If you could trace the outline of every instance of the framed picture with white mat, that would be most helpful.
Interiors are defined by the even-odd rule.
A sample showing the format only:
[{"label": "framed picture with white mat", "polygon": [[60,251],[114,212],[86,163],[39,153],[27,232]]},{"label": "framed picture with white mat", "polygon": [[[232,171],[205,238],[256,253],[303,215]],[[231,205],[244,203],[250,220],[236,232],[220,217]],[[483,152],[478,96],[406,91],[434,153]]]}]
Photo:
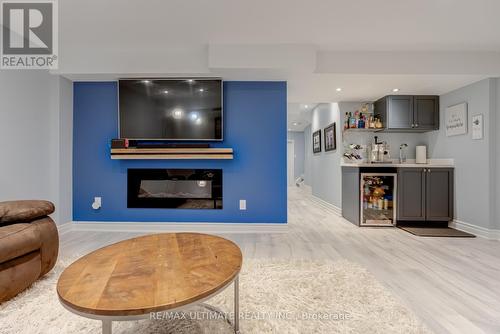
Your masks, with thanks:
[{"label": "framed picture with white mat", "polygon": [[446,108],[445,116],[446,136],[453,136],[465,134],[467,133],[467,121],[468,123],[467,114],[467,103],[461,103],[456,105],[450,106]]}]

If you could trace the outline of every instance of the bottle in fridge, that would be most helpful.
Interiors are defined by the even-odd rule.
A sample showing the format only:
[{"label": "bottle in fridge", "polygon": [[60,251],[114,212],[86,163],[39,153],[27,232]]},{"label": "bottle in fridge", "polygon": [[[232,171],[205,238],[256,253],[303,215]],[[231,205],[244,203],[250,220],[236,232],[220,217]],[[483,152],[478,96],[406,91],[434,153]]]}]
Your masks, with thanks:
[{"label": "bottle in fridge", "polygon": [[360,191],[361,195],[360,216],[360,226],[394,226],[396,223],[396,205],[395,201],[397,188],[397,173],[361,173],[361,178]]}]

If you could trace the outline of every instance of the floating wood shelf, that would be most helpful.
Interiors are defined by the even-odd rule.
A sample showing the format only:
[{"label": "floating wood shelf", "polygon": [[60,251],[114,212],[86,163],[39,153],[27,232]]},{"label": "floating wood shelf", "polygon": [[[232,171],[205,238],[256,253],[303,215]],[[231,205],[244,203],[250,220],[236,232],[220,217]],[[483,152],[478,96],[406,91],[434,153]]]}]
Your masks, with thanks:
[{"label": "floating wood shelf", "polygon": [[344,129],[343,132],[379,132],[385,130],[384,128],[347,128],[349,129]]},{"label": "floating wood shelf", "polygon": [[233,148],[127,148],[125,149],[111,149],[111,159],[117,160],[146,159],[150,160],[154,159],[158,160],[175,159],[201,159],[205,160],[210,159],[221,159],[228,160],[233,159]]}]

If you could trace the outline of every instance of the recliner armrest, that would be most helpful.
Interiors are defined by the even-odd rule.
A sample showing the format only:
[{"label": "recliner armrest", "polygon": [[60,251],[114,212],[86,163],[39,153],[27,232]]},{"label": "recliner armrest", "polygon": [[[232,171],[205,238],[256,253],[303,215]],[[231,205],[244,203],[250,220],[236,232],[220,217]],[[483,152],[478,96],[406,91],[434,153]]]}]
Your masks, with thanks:
[{"label": "recliner armrest", "polygon": [[0,224],[6,223],[23,222],[28,222],[32,220],[46,216],[54,212],[55,209],[54,204],[48,201],[38,200],[23,200],[19,201],[14,201],[0,202]]}]

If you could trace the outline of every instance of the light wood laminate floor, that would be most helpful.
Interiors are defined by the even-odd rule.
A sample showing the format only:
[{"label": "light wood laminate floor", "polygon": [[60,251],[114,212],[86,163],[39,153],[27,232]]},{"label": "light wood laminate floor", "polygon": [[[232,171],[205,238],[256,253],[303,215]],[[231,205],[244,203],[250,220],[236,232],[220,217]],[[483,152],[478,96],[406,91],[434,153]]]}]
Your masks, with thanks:
[{"label": "light wood laminate floor", "polygon": [[[479,238],[421,238],[395,228],[358,228],[337,215],[332,211],[313,200],[309,194],[296,188],[289,188],[289,232],[278,234],[231,234],[223,236],[236,242],[241,248],[245,258],[314,259],[345,259],[358,263],[372,272],[402,303],[410,308],[436,333],[500,333],[500,243]],[[67,257],[84,254],[108,244],[139,235],[139,233],[75,231],[65,228],[61,232],[61,257]]]}]

